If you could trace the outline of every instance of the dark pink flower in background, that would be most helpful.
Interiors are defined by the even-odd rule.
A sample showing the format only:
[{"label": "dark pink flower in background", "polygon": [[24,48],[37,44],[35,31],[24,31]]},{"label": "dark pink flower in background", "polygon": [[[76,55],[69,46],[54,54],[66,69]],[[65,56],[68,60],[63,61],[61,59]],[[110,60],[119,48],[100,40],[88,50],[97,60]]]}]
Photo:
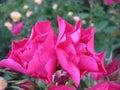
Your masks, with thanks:
[{"label": "dark pink flower in background", "polygon": [[27,38],[23,39],[18,42],[13,41],[12,44],[12,49],[9,55],[8,54],[8,58],[1,61],[0,62],[0,66],[3,67],[11,68],[12,69],[20,72],[24,74],[26,74],[34,78],[40,78],[46,82],[47,83],[51,83],[52,79],[52,76],[55,70],[57,65],[57,61],[54,47],[55,47],[56,40],[56,36],[51,25],[51,22],[49,21],[40,21],[42,22],[37,22],[34,27],[33,26],[32,32],[29,38]]},{"label": "dark pink flower in background", "polygon": [[54,83],[58,85],[65,85],[68,81],[69,77],[68,73],[65,72],[61,70],[59,70],[55,73],[54,78]]},{"label": "dark pink flower in background", "polygon": [[115,0],[105,0],[106,4],[111,5],[114,1]]},{"label": "dark pink flower in background", "polygon": [[120,84],[113,82],[103,82],[101,83],[96,85],[91,88],[85,89],[88,90],[120,90]]},{"label": "dark pink flower in background", "polygon": [[[104,80],[105,78],[106,77],[107,77],[112,80],[114,79],[114,80],[118,78],[118,74],[117,76],[118,73],[116,72],[119,68],[119,62],[117,58],[114,58],[113,61],[106,65],[105,70],[106,68],[107,73],[106,74],[102,73],[92,73],[92,77],[97,81],[101,80],[100,79]],[[114,73],[115,71],[116,73],[117,74]],[[112,75],[113,74],[115,75]],[[110,77],[109,78],[109,76],[110,76]]]},{"label": "dark pink flower in background", "polygon": [[117,58],[114,58],[112,62],[111,62],[105,67],[107,71],[107,75],[108,75],[114,72],[119,69],[119,62]]},{"label": "dark pink flower in background", "polygon": [[95,53],[94,48],[94,32],[95,28],[89,28],[83,29],[81,26],[81,21],[78,21],[75,26],[75,27],[64,20],[60,17],[58,17],[59,34],[58,37],[56,47],[56,51],[58,59],[58,61],[63,69],[64,70],[68,73],[74,82],[76,86],[78,86],[80,82],[81,77],[86,73],[89,72],[99,72],[106,73],[103,62],[104,58],[104,52],[97,54]]},{"label": "dark pink flower in background", "polygon": [[47,89],[50,90],[76,90],[74,87],[70,86],[62,85],[58,85],[60,86],[51,86]]},{"label": "dark pink flower in background", "polygon": [[120,3],[120,0],[105,0],[106,4],[110,5],[114,3],[115,2]]},{"label": "dark pink flower in background", "polygon": [[21,21],[22,22],[14,23],[13,25],[11,33],[14,35],[16,35],[20,33],[23,26],[23,22]]}]

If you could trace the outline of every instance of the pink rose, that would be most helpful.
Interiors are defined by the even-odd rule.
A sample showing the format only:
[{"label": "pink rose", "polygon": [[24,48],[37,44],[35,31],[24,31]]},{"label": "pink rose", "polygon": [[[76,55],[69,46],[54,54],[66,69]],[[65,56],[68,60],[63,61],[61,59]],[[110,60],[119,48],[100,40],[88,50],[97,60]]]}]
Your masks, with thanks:
[{"label": "pink rose", "polygon": [[27,39],[27,38],[22,40],[18,42],[13,41],[12,44],[12,49],[10,55],[8,55],[8,58],[1,61],[0,62],[0,66],[3,67],[12,68],[10,69],[16,70],[20,72],[28,75],[35,78],[40,78],[46,82],[49,83],[52,81],[52,74],[53,74],[55,70],[57,65],[57,61],[54,47],[55,47],[56,40],[56,36],[54,32],[52,27],[51,26],[51,22],[49,21],[40,21],[42,22],[37,22],[35,26],[33,27],[32,32],[30,36],[31,37]]},{"label": "pink rose", "polygon": [[97,54],[95,53],[94,48],[94,32],[95,28],[89,28],[83,29],[81,26],[81,21],[79,21],[76,23],[75,27],[70,24],[61,18],[59,16],[58,19],[59,33],[57,42],[56,47],[56,51],[58,59],[59,62],[62,68],[70,75],[76,86],[78,86],[80,82],[80,77],[82,77],[85,73],[90,72],[101,72],[106,73],[106,71],[103,64],[104,56],[104,52]]},{"label": "pink rose", "polygon": [[17,22],[19,23],[14,23],[12,29],[11,33],[14,35],[19,34],[21,31],[22,26],[23,28],[23,22]]},{"label": "pink rose", "polygon": [[75,88],[71,86],[60,85],[58,86],[53,86],[49,87],[49,89],[47,90],[77,90]]},{"label": "pink rose", "polygon": [[92,74],[92,78],[98,82],[100,80],[104,80],[104,78],[105,78],[103,73],[99,73],[93,72]]},{"label": "pink rose", "polygon": [[105,0],[106,4],[110,5],[114,3],[112,2],[116,2],[120,3],[120,0]]},{"label": "pink rose", "polygon": [[114,82],[105,82],[98,84],[91,88],[85,89],[88,90],[120,90],[120,85]]},{"label": "pink rose", "polygon": [[[117,77],[118,72],[115,73],[117,74],[113,73],[119,69],[119,62],[117,58],[114,58],[112,62],[111,61],[108,65],[107,64],[105,68],[107,72],[106,74],[102,73],[92,73],[92,77],[97,81],[99,81],[101,79],[105,80],[104,79],[106,75],[108,77],[110,78],[108,79],[112,78],[110,79],[115,79],[116,78],[117,80],[118,75]],[[111,77],[109,77],[109,76],[113,76]],[[113,74],[114,75],[112,75],[112,74]]]}]

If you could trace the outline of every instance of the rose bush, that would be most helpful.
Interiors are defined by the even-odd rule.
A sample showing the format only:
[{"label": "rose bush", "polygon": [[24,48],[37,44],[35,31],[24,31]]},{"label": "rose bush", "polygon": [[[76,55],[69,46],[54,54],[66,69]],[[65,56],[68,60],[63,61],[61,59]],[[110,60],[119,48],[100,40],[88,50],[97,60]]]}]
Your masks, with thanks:
[{"label": "rose bush", "polygon": [[[0,28],[0,60],[4,60],[8,59],[8,63],[3,63],[6,64],[11,64],[11,66],[1,64],[0,71],[0,76],[6,81],[7,86],[4,87],[2,81],[0,86],[8,90],[24,89],[35,90],[48,90],[48,88],[55,89],[61,89],[59,90],[65,89],[65,90],[73,88],[77,90],[85,90],[89,87],[93,87],[98,84],[103,83],[103,86],[109,87],[103,82],[109,82],[120,83],[120,70],[118,64],[119,60],[111,60],[115,57],[120,59],[120,28],[120,19],[119,21],[120,15],[120,0],[61,0],[0,0],[0,14],[1,12],[0,21],[1,21]],[[41,34],[35,30],[33,31],[39,33],[39,35],[34,35],[35,39],[31,39],[30,40],[31,36],[29,37],[31,31],[31,27],[39,20],[51,20],[56,33],[62,38],[58,39],[54,33],[56,39],[53,48],[57,51],[54,51],[54,57],[57,63],[53,65],[56,70],[53,70],[52,76],[49,72],[53,68],[50,68],[53,63],[49,65],[49,61],[42,59],[48,57],[44,52],[48,50],[51,45],[48,46],[44,44],[44,41],[49,43],[49,40],[47,40],[47,34],[41,42],[41,35],[44,36],[44,32]],[[59,35],[62,30],[57,31],[58,26],[56,20],[56,16],[59,14],[66,19],[58,22],[64,21],[61,26],[62,28],[66,27],[64,34]],[[94,49],[94,45],[89,43],[92,36],[93,40],[95,35],[95,51]],[[101,70],[103,64],[103,60],[105,60],[105,68],[107,73]],[[42,26],[38,24],[38,27],[42,27],[41,33],[45,27],[49,26],[48,24]],[[93,28],[89,28],[83,29],[82,27],[90,27],[95,26],[96,30]],[[73,24],[77,21],[78,25],[73,26],[69,24],[69,23]],[[13,50],[11,46],[20,47]],[[91,57],[91,58],[86,59],[82,56]],[[94,89],[101,89],[102,85],[99,85],[100,87]],[[35,40],[40,35],[39,41]],[[13,46],[11,44],[12,39],[17,41],[13,41]],[[18,69],[20,65],[23,69],[23,70]],[[94,79],[90,76],[94,73]],[[104,51],[102,54],[96,52]],[[46,49],[38,49],[42,47],[42,46]],[[118,89],[116,85],[113,89]],[[63,56],[67,59],[62,60]],[[69,21],[67,25],[65,20]],[[13,66],[14,71],[10,68]],[[82,26],[78,22],[82,22]],[[10,58],[12,62],[10,63],[9,60]],[[93,67],[98,67],[98,70]],[[78,28],[75,30],[74,30],[76,26]],[[10,48],[12,49],[8,54]],[[48,79],[50,75],[51,80]],[[19,22],[24,22],[24,26],[22,23]],[[74,69],[75,66],[78,70]],[[80,27],[80,30],[76,30]],[[29,38],[21,39],[25,37]],[[3,68],[7,66],[9,68]],[[99,64],[99,60],[100,62],[102,65]],[[34,62],[33,65],[30,63]],[[48,37],[53,39],[50,36]],[[22,72],[18,73],[17,71]],[[82,19],[82,21],[78,20]],[[67,27],[70,26],[70,28]],[[70,49],[67,48],[70,47]],[[48,74],[45,73],[48,72]],[[105,54],[105,59],[104,57]],[[29,67],[29,72],[28,70]],[[75,77],[76,74],[76,79]]]},{"label": "rose bush", "polygon": [[[59,31],[58,38],[55,34],[51,25],[51,21],[45,21],[37,22],[36,25],[32,28],[32,32],[29,38],[25,38],[21,40],[18,42],[13,41],[12,44],[12,49],[8,55],[7,54],[7,59],[0,61],[0,66],[3,67],[7,67],[20,72],[24,74],[26,74],[34,78],[39,78],[49,84],[51,83],[51,88],[50,86],[49,90],[62,90],[66,89],[71,90],[75,90],[73,87],[69,86],[65,86],[69,80],[69,76],[72,79],[76,86],[77,87],[79,86],[81,78],[86,74],[90,72],[102,73],[106,73],[106,71],[104,67],[104,52],[98,53],[95,52],[94,47],[94,32],[95,28],[92,27],[90,28],[83,29],[82,27],[81,20],[77,21],[75,27],[70,24],[60,17],[58,15],[58,21]],[[53,83],[50,82],[54,81],[53,82]]]},{"label": "rose bush", "polygon": [[53,86],[49,87],[49,89],[47,90],[76,90],[74,87],[70,86],[61,85],[59,86]]}]

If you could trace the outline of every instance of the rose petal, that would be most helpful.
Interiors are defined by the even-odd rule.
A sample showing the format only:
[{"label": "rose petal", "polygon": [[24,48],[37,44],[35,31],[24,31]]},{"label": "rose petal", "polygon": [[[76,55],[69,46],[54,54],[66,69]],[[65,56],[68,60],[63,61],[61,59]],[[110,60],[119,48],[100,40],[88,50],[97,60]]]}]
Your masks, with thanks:
[{"label": "rose petal", "polygon": [[24,47],[24,46],[28,40],[27,38],[23,39],[19,41],[20,42],[12,41],[12,50],[14,50],[18,49],[22,47]]},{"label": "rose petal", "polygon": [[64,33],[68,33],[74,30],[74,27],[70,24],[64,20],[59,16],[57,17],[58,19],[58,23],[59,31],[58,40],[60,40],[63,36]]},{"label": "rose petal", "polygon": [[91,88],[85,89],[88,90],[120,90],[120,85],[114,82],[103,82],[101,83],[96,85]]},{"label": "rose petal", "polygon": [[114,60],[106,66],[107,73],[110,74],[117,70],[118,68],[119,70],[119,63],[117,58],[114,58],[116,59],[112,59]]},{"label": "rose petal", "polygon": [[80,58],[78,66],[80,70],[88,70],[86,71],[93,72],[98,71],[98,68],[97,63],[94,58],[90,57],[91,56],[81,55]]},{"label": "rose petal", "polygon": [[50,30],[51,26],[51,22],[49,21],[40,21],[42,22],[37,22],[35,26],[33,27],[32,32],[30,36],[30,39],[28,40],[31,40],[35,38],[35,37],[39,35],[40,36],[42,37],[43,35],[43,37],[47,35],[51,29]]},{"label": "rose petal", "polygon": [[80,74],[79,70],[73,63],[66,59],[65,55],[63,54],[65,53],[63,53],[59,51],[58,53],[57,51],[58,55],[58,60],[60,64],[65,71],[69,73],[76,86],[78,86],[80,82]]},{"label": "rose petal", "polygon": [[0,62],[0,67],[4,67],[11,68],[12,69],[23,73],[26,74],[26,72],[24,68],[19,64],[13,60],[9,58],[8,59],[4,59],[1,61]]},{"label": "rose petal", "polygon": [[101,53],[95,55],[99,56],[97,58],[99,59],[96,59],[96,60],[98,64],[99,72],[106,74],[107,72],[104,66],[104,62],[105,52],[101,52]]},{"label": "rose petal", "polygon": [[48,83],[51,83],[52,79],[52,75],[53,75],[56,69],[57,65],[57,60],[53,59],[50,60],[46,63],[45,68],[47,72]]}]

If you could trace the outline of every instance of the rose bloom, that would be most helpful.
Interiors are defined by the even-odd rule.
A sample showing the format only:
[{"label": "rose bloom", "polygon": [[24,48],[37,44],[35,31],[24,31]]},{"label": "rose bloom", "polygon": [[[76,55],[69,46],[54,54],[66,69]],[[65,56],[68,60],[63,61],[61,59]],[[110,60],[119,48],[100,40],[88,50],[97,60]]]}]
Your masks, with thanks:
[{"label": "rose bloom", "polygon": [[42,4],[42,1],[44,0],[34,0],[34,2],[38,5]]},{"label": "rose bloom", "polygon": [[12,30],[12,24],[8,21],[4,23],[4,25],[8,30]]},{"label": "rose bloom", "polygon": [[48,90],[76,90],[74,87],[70,86],[62,85],[58,85],[60,86],[50,86]]},{"label": "rose bloom", "polygon": [[59,36],[58,34],[58,37],[56,47],[56,51],[58,59],[58,61],[63,69],[64,70],[68,73],[74,82],[76,86],[78,86],[80,82],[81,77],[88,72],[99,72],[106,73],[106,71],[103,64],[104,56],[104,52],[98,53],[100,54],[95,53],[94,48],[94,32],[95,28],[89,28],[83,29],[81,26],[82,21],[78,21],[75,26],[75,27],[64,20],[60,17],[58,15]]},{"label": "rose bloom", "polygon": [[23,26],[23,22],[21,21],[22,22],[14,23],[13,25],[11,33],[14,35],[20,34],[21,30]]},{"label": "rose bloom", "polygon": [[112,2],[116,2],[120,3],[120,0],[105,0],[106,4],[110,5],[114,3]]},{"label": "rose bloom", "polygon": [[0,61],[0,66],[3,67],[11,68],[12,69],[21,72],[21,73],[26,74],[34,78],[39,78],[41,79],[47,83],[51,83],[52,80],[52,76],[56,68],[57,62],[55,51],[54,47],[56,42],[56,37],[54,31],[53,33],[53,28],[51,26],[51,22],[49,21],[40,21],[42,22],[37,22],[34,27],[33,26],[32,32],[29,38],[26,38],[21,40],[17,42],[13,41],[12,44],[12,49],[7,59],[2,59],[4,60]]},{"label": "rose bloom", "polygon": [[15,11],[11,13],[10,16],[14,23],[15,22],[16,22],[20,20],[22,16],[19,12]]},{"label": "rose bloom", "polygon": [[7,81],[2,77],[0,77],[0,90],[5,90],[6,87],[7,89]]},{"label": "rose bloom", "polygon": [[120,84],[113,82],[103,82],[101,83],[96,85],[91,88],[85,89],[88,90],[120,90]]}]

